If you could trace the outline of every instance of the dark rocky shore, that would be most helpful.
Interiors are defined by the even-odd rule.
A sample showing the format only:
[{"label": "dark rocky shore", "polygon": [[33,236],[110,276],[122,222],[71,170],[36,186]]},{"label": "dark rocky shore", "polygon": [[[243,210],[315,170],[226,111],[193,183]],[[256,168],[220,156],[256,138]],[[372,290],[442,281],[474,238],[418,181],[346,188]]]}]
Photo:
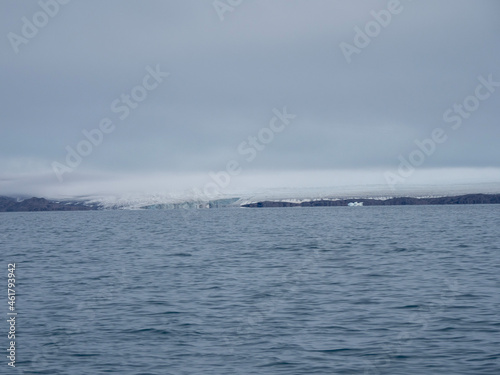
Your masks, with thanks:
[{"label": "dark rocky shore", "polygon": [[16,199],[7,197],[0,197],[0,212],[25,212],[48,211],[88,211],[97,209],[97,207],[85,205],[83,203],[75,202],[60,202],[52,201],[42,198],[32,198],[21,201],[17,201]]},{"label": "dark rocky shore", "polygon": [[384,200],[374,199],[353,199],[331,200],[323,200],[309,201],[298,203],[278,201],[267,201],[259,202],[243,205],[242,207],[254,208],[269,207],[309,207],[332,206],[346,206],[351,202],[362,202],[364,206],[376,206],[399,205],[445,205],[468,204],[500,204],[500,194],[467,194],[469,195],[451,196],[446,197],[426,198],[398,197]]}]

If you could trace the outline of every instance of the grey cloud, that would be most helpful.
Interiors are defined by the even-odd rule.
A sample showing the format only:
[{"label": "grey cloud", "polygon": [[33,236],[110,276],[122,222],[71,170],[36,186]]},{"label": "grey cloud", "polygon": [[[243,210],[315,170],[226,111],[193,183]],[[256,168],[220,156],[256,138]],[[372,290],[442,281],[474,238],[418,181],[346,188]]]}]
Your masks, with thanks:
[{"label": "grey cloud", "polygon": [[[51,161],[64,161],[67,146],[75,147],[82,138],[82,130],[96,128],[103,117],[112,117],[117,127],[83,162],[78,171],[89,173],[205,173],[223,168],[229,159],[242,159],[237,150],[238,145],[267,125],[272,117],[272,109],[286,107],[298,118],[245,168],[250,171],[373,170],[397,167],[398,155],[408,155],[415,147],[414,140],[428,137],[435,127],[447,127],[442,118],[444,111],[474,93],[478,76],[492,74],[500,82],[499,20],[500,4],[496,1],[435,0],[401,1],[405,9],[348,64],[339,47],[340,42],[352,43],[355,26],[363,27],[372,17],[369,11],[386,9],[387,1],[274,1],[260,0],[243,2],[221,22],[210,1],[170,1],[74,0],[60,8],[59,13],[15,54],[6,38],[9,32],[21,33],[21,17],[30,17],[41,8],[32,1],[3,1],[0,5],[2,42],[0,46],[1,106],[0,173],[14,179],[13,172],[51,174]],[[500,90],[482,103],[460,129],[449,133],[449,139],[425,164],[426,168],[497,167],[500,154],[497,144]],[[109,109],[112,102],[141,82],[147,66],[158,64],[172,75],[121,123]]]}]

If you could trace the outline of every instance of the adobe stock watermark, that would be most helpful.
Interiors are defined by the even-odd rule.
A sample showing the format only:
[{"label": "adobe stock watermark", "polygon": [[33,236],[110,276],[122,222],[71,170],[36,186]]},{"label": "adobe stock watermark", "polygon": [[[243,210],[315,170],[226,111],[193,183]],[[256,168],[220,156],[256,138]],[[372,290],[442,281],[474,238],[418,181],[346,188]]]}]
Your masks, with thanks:
[{"label": "adobe stock watermark", "polygon": [[[116,128],[115,122],[109,117],[103,117],[96,128],[89,130],[84,129],[82,132],[84,139],[77,143],[76,147],[66,146],[66,153],[65,164],[57,161],[52,162],[52,168],[59,182],[64,182],[63,174],[73,172],[82,162],[84,158],[88,156],[93,152],[94,148],[101,145],[106,135],[111,134]],[[132,111],[138,107],[148,97],[148,93],[156,89],[171,73],[162,72],[158,63],[155,68],[148,66],[146,68],[147,73],[143,78],[141,83],[132,88],[128,94],[121,94],[120,98],[115,99],[110,105],[110,111],[118,116],[118,120],[123,121],[128,118]]]},{"label": "adobe stock watermark", "polygon": [[[424,164],[425,160],[436,152],[438,145],[445,143],[448,139],[447,130],[441,127],[438,127],[432,130],[430,137],[422,140],[415,140],[416,148],[405,157],[401,153],[398,157],[399,165],[396,173],[387,170],[384,175],[387,185],[394,191],[397,184],[404,182],[407,178],[411,177],[417,168]],[[480,75],[477,79],[479,83],[476,87],[473,95],[469,95],[460,103],[456,103],[444,112],[443,117],[444,122],[451,125],[452,130],[458,130],[462,125],[464,121],[470,118],[472,114],[480,108],[481,102],[486,100],[492,96],[500,86],[500,81],[494,81],[493,75],[489,74],[487,79]]]},{"label": "adobe stock watermark", "polygon": [[35,13],[29,18],[25,16],[21,18],[22,25],[21,26],[20,35],[11,31],[6,35],[16,55],[20,52],[20,46],[28,44],[30,40],[37,36],[40,30],[47,26],[51,18],[53,18],[59,13],[61,6],[68,4],[71,0],[41,0],[37,2],[41,9]]},{"label": "adobe stock watermark", "polygon": [[[238,154],[243,157],[246,162],[250,163],[255,160],[259,152],[262,152],[275,138],[276,134],[283,132],[286,128],[297,115],[287,113],[287,109],[285,106],[282,111],[275,108],[273,110],[274,115],[271,119],[267,127],[263,127],[258,131],[256,136],[249,136],[246,141],[241,142],[237,148]],[[227,161],[225,170],[209,173],[211,180],[205,184],[201,193],[199,196],[203,196],[208,201],[212,199],[221,197],[221,190],[226,188],[230,185],[232,177],[238,176],[243,170],[241,163],[235,159]]]},{"label": "adobe stock watermark", "polygon": [[352,63],[352,54],[360,54],[362,50],[369,46],[373,39],[379,36],[383,29],[388,27],[391,23],[394,15],[400,14],[404,9],[404,7],[400,0],[389,0],[385,9],[378,11],[372,10],[370,13],[373,19],[367,22],[363,28],[363,29],[358,26],[353,27],[355,33],[352,44],[345,42],[341,42],[339,46],[348,64]]},{"label": "adobe stock watermark", "polygon": [[221,22],[224,21],[225,17],[225,13],[229,12],[232,13],[238,7],[243,3],[243,0],[214,0],[212,4]]}]

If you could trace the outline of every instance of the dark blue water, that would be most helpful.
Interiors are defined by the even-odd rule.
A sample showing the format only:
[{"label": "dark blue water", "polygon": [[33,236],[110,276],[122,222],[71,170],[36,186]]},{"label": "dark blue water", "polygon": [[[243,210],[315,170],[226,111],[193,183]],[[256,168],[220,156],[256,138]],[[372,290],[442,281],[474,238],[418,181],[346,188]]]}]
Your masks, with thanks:
[{"label": "dark blue water", "polygon": [[[340,207],[307,208],[21,213],[0,214],[2,284],[7,284],[7,263],[17,263],[17,369],[8,368],[5,356],[0,365],[0,373],[23,374],[447,374],[500,374],[500,206]],[[7,322],[3,322],[2,347],[7,348]],[[2,311],[6,319],[7,296],[2,296]]]}]

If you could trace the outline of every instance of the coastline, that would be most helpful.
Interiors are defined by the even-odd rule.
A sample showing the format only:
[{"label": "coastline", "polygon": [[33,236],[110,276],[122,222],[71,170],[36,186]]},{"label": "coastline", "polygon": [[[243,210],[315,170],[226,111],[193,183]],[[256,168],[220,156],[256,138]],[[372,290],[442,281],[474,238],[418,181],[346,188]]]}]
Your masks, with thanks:
[{"label": "coastline", "polygon": [[[188,202],[177,204],[167,204],[145,205],[138,209],[213,209],[225,207],[258,208],[303,207],[324,207],[347,206],[351,203],[356,202],[363,206],[442,205],[500,204],[500,194],[479,194],[474,194],[434,197],[395,197],[384,199],[376,198],[324,199],[284,200],[266,200],[247,203],[238,203],[236,199],[199,203],[201,202]],[[59,211],[86,211],[127,209],[123,207],[104,207],[99,204],[82,201],[58,201],[35,197],[22,200],[10,197],[0,197],[0,212],[36,212]]]},{"label": "coastline", "polygon": [[363,198],[361,199],[325,199],[299,202],[279,201],[265,201],[245,204],[241,207],[250,208],[281,207],[314,207],[337,206],[348,206],[349,203],[358,202],[366,206],[413,205],[437,205],[492,204],[500,204],[500,194],[465,194],[465,195],[437,197],[429,198],[405,197],[399,197],[384,199]]}]

